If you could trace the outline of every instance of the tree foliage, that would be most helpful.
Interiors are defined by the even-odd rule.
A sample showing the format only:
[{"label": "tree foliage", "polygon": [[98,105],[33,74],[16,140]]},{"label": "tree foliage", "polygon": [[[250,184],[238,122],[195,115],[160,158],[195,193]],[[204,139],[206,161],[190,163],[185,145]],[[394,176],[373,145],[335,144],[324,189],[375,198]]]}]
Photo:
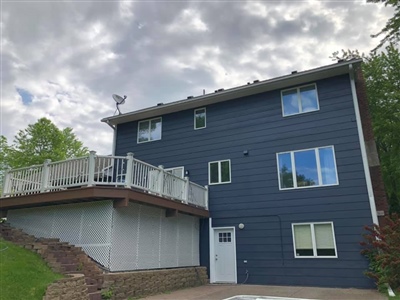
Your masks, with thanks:
[{"label": "tree foliage", "polygon": [[366,82],[369,105],[378,152],[380,157],[385,186],[389,201],[391,210],[400,212],[400,51],[393,45],[386,47],[386,51],[379,54],[373,53],[364,59],[363,70]]},{"label": "tree foliage", "polygon": [[384,51],[378,54],[374,52],[367,56],[358,52],[357,50],[343,50],[334,52],[331,57],[335,60],[343,59],[346,60],[357,58],[363,58],[362,68],[366,83],[367,93],[374,134],[380,159],[385,187],[390,206],[391,212],[400,212],[400,53],[394,44],[390,44]]},{"label": "tree foliage", "polygon": [[8,148],[7,140],[5,136],[0,136],[0,189],[2,188],[3,184],[3,175],[4,171],[8,166],[7,167],[8,152],[9,146]]},{"label": "tree foliage", "polygon": [[382,290],[386,289],[388,283],[393,289],[400,290],[400,259],[399,255],[400,249],[400,217],[396,214],[394,214],[390,218],[385,216],[385,225],[379,226],[375,224],[371,227],[367,226],[364,228],[368,233],[363,235],[364,240],[360,243],[363,248],[364,249],[360,252],[368,258],[370,263],[369,270],[365,274],[370,278],[374,279],[379,289]]},{"label": "tree foliage", "polygon": [[372,35],[373,38],[378,37],[383,35],[384,36],[380,41],[377,47],[372,51],[375,51],[383,46],[387,42],[395,44],[399,43],[400,39],[400,0],[368,0],[368,2],[377,3],[383,3],[387,6],[391,6],[395,8],[395,12],[393,17],[388,20],[385,26],[381,30],[381,31],[376,34]]},{"label": "tree foliage", "polygon": [[7,147],[5,153],[7,157],[6,157],[5,161],[9,167],[15,168],[28,166],[37,164],[41,164],[47,159],[54,161],[64,160],[72,157],[76,157],[85,155],[88,153],[88,149],[84,147],[82,142],[78,140],[70,127],[60,130],[47,118],[40,118],[35,124],[31,124],[25,129],[18,132],[14,139],[13,145]]}]

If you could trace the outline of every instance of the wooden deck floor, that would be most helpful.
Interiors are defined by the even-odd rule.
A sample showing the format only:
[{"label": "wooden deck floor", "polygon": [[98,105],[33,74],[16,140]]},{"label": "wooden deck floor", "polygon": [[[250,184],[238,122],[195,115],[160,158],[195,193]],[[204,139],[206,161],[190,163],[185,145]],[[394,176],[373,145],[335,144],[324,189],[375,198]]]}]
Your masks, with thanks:
[{"label": "wooden deck floor", "polygon": [[74,203],[85,202],[89,202],[103,200],[112,200],[114,203],[114,207],[121,207],[128,206],[129,201],[160,207],[167,209],[167,214],[172,215],[176,212],[179,212],[205,218],[209,217],[209,211],[203,208],[184,203],[174,200],[165,198],[139,190],[120,187],[107,187],[95,186],[93,187],[86,187],[69,189],[60,191],[41,193],[10,197],[0,198],[0,210],[1,216],[5,217],[8,210],[14,209]]}]

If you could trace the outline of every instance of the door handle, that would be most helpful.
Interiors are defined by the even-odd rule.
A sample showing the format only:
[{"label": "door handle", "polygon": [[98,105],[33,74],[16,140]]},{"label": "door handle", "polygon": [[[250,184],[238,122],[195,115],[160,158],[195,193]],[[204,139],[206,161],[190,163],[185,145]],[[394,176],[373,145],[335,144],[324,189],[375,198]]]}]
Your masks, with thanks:
[{"label": "door handle", "polygon": [[215,260],[218,260],[218,255],[215,255]]}]

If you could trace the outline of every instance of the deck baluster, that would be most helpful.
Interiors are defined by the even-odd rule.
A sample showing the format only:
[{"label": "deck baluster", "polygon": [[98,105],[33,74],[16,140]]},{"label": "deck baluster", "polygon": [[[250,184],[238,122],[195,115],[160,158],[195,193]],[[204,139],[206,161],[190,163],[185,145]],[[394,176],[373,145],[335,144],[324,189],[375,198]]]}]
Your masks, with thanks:
[{"label": "deck baluster", "polygon": [[89,168],[88,172],[89,176],[88,181],[88,186],[93,186],[94,184],[95,167],[96,151],[90,151],[89,155],[88,168]]},{"label": "deck baluster", "polygon": [[51,161],[50,159],[46,159],[43,164],[42,169],[40,188],[40,193],[45,192],[48,190],[49,178],[50,173],[49,170],[49,165]]},{"label": "deck baluster", "polygon": [[127,162],[125,178],[125,187],[129,188],[131,187],[133,183],[132,181],[133,175],[132,177],[133,165],[133,155],[135,155],[131,152],[130,152],[128,153],[127,154]]}]

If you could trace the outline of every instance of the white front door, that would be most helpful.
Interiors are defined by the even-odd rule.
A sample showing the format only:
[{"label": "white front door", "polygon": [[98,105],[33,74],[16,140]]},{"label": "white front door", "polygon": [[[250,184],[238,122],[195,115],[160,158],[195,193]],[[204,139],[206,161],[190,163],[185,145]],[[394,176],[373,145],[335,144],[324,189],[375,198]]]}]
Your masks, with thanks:
[{"label": "white front door", "polygon": [[214,243],[215,251],[214,249],[215,271],[215,282],[227,282],[236,283],[236,264],[235,237],[235,233],[233,228],[229,228],[227,229],[214,229]]}]

